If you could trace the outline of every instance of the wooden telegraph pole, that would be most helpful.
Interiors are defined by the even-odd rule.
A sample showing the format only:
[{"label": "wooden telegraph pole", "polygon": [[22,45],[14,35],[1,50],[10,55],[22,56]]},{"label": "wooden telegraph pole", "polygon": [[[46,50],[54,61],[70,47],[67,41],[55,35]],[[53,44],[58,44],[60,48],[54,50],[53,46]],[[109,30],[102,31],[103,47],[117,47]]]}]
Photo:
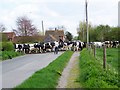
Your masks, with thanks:
[{"label": "wooden telegraph pole", "polygon": [[87,0],[85,0],[85,5],[86,17],[86,23],[87,35],[87,49],[89,46],[89,37],[88,24],[88,11],[87,6],[88,8],[88,4]]},{"label": "wooden telegraph pole", "polygon": [[96,49],[95,45],[93,46],[94,50],[94,57],[96,57]]}]

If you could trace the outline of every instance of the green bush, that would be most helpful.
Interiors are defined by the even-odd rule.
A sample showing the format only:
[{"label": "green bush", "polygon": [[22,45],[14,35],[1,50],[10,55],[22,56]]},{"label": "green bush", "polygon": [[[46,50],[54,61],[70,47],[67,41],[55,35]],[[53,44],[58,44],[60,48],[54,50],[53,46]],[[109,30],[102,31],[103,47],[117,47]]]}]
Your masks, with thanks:
[{"label": "green bush", "polygon": [[[0,59],[4,60],[8,59],[12,59],[14,57],[18,56],[23,55],[23,53],[17,52],[14,51],[14,44],[11,42],[0,42]],[[3,48],[3,52],[2,50]]]},{"label": "green bush", "polygon": [[14,50],[14,46],[12,42],[2,42],[2,47],[4,50],[5,51],[13,51]]},{"label": "green bush", "polygon": [[11,59],[14,57],[19,56],[24,54],[22,53],[12,51],[2,51],[2,60]]}]

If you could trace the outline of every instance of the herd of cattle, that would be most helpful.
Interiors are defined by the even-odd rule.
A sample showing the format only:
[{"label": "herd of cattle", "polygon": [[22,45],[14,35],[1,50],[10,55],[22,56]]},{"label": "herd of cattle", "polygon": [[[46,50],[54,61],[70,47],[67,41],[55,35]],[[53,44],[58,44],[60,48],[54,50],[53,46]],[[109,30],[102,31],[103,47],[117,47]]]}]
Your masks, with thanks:
[{"label": "herd of cattle", "polygon": [[[56,42],[50,42],[44,43],[44,42],[29,44],[15,44],[15,50],[18,51],[23,51],[23,52],[28,54],[29,53],[40,53],[49,52],[53,52],[55,51],[55,47],[58,47],[59,52],[60,51],[64,51],[68,50],[77,51],[81,50],[86,47],[87,43],[86,42],[76,41],[63,42],[59,42],[55,41]],[[105,44],[107,48],[111,48],[109,47],[114,48],[118,48],[120,45],[120,41],[107,41],[103,42],[90,42],[89,45],[91,48],[94,44],[96,48],[102,48]]]}]

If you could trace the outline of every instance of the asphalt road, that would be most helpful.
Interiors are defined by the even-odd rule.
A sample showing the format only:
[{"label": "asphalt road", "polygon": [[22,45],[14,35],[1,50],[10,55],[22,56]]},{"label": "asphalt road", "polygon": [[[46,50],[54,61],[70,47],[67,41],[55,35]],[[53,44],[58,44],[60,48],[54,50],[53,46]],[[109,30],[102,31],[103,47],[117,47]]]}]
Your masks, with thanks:
[{"label": "asphalt road", "polygon": [[[2,64],[2,88],[12,88],[16,86],[17,85],[18,85],[28,78],[35,72],[45,67],[51,62],[57,58],[58,56],[62,54],[62,52],[57,53],[59,54],[48,53],[42,54],[30,54],[26,55],[11,59],[12,60],[8,60],[1,62]],[[1,68],[1,63],[0,66]],[[1,77],[1,73],[0,75]]]}]

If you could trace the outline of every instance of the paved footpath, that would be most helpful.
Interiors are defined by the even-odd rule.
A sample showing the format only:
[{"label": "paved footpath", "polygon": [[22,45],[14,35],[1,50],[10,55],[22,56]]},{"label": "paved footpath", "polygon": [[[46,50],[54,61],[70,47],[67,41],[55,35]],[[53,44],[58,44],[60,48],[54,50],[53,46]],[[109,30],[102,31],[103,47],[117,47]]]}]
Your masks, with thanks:
[{"label": "paved footpath", "polygon": [[0,63],[0,68],[2,64],[2,73],[0,73],[0,78],[2,75],[2,88],[12,88],[16,86],[17,85],[18,85],[28,78],[34,73],[39,70],[45,67],[51,62],[54,60],[64,52],[60,52],[57,54],[52,53],[38,54],[30,54],[26,55],[11,59],[12,60],[8,60],[1,62]]},{"label": "paved footpath", "polygon": [[74,53],[71,58],[67,65],[63,71],[58,83],[58,87],[57,85],[58,90],[60,89],[58,88],[80,88],[79,82],[78,84],[76,81],[77,77],[78,79],[79,73],[79,58],[80,52],[74,52]]}]

